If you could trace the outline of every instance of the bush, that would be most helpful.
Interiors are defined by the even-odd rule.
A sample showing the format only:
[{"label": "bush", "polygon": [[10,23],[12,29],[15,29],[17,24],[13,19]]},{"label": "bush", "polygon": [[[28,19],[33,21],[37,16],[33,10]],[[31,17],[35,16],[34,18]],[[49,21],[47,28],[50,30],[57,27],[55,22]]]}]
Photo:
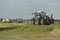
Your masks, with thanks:
[{"label": "bush", "polygon": [[23,19],[22,18],[18,18],[17,21],[19,23],[23,23]]}]

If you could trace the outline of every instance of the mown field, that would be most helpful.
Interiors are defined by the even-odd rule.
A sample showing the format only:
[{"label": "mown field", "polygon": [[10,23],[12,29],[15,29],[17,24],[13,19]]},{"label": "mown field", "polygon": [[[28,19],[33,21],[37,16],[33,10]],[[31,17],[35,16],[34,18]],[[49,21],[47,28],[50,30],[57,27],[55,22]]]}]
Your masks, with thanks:
[{"label": "mown field", "polygon": [[[23,23],[0,23],[0,40],[27,40],[25,39],[30,40],[36,40],[34,39],[38,40],[45,40],[45,36],[46,37],[52,37],[50,36],[49,35],[49,34],[53,29],[58,27],[59,29],[60,27],[60,23],[58,22],[55,23],[50,25],[36,25]],[[58,39],[60,38],[55,38]],[[46,39],[49,40],[47,38]],[[37,38],[38,38],[39,39],[37,39]],[[42,39],[40,39],[40,38],[41,38]],[[52,40],[53,39],[51,39],[51,40]],[[50,38],[49,38],[49,39],[50,39]]]}]

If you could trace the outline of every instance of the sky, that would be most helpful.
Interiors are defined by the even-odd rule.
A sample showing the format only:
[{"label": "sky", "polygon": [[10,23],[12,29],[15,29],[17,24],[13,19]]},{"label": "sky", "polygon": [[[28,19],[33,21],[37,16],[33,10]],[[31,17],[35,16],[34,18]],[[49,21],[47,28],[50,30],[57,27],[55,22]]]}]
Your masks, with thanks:
[{"label": "sky", "polygon": [[48,15],[50,15],[52,12],[53,14],[54,19],[60,19],[60,0],[0,0],[0,18],[22,18],[26,19],[33,18],[32,14],[34,10],[45,10]]}]

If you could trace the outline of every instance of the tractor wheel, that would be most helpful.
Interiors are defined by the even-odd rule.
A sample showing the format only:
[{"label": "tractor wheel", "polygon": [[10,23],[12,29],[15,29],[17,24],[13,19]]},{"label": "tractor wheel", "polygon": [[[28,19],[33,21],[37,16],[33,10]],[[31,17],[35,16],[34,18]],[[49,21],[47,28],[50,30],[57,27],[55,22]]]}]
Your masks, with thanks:
[{"label": "tractor wheel", "polygon": [[41,18],[39,18],[38,21],[38,25],[41,25]]}]

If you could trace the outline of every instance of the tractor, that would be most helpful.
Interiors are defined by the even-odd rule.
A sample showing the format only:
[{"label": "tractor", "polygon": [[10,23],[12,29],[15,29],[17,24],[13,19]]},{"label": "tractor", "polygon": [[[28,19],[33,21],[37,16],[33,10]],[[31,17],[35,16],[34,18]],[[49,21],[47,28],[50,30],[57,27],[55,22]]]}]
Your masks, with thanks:
[{"label": "tractor", "polygon": [[35,13],[34,11],[32,15],[34,15],[33,20],[33,24],[36,25],[34,24],[43,25],[49,25],[53,23],[54,23],[53,15],[52,13],[50,18],[48,15],[47,16],[45,11],[35,11]]}]

